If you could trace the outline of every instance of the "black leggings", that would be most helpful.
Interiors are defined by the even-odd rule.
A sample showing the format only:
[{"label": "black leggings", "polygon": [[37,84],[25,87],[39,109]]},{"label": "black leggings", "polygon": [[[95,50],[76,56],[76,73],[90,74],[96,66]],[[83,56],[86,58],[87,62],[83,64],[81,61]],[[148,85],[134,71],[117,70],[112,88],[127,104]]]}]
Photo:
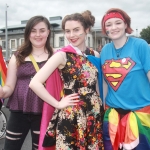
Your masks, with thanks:
[{"label": "black leggings", "polygon": [[31,129],[32,143],[32,150],[37,150],[38,148],[40,128],[41,119],[41,115],[28,114],[24,114],[20,112],[11,112],[8,123],[7,124],[6,138],[5,139],[4,150],[21,150],[21,148],[26,137],[30,129]]}]

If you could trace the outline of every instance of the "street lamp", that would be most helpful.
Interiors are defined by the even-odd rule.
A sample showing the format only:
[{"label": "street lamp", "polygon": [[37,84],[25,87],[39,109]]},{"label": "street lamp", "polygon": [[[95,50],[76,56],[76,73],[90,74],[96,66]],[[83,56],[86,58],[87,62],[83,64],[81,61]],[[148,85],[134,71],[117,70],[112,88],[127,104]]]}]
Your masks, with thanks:
[{"label": "street lamp", "polygon": [[138,37],[138,29],[136,29],[136,37]]},{"label": "street lamp", "polygon": [[7,8],[10,7],[6,4],[5,18],[6,23],[5,34],[5,42],[6,46],[5,44],[6,48],[6,61],[8,61],[8,39],[7,26]]}]

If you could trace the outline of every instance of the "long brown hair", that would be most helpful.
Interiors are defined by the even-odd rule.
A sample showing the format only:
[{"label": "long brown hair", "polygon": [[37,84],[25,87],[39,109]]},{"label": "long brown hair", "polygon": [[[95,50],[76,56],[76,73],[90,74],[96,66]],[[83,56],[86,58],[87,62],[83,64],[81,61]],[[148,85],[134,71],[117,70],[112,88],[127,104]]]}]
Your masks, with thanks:
[{"label": "long brown hair", "polygon": [[[24,63],[26,57],[30,55],[32,50],[32,45],[29,38],[30,36],[31,31],[34,26],[41,22],[44,22],[46,25],[49,31],[50,29],[50,23],[46,17],[42,16],[35,16],[29,19],[25,28],[24,38],[24,42],[22,46],[17,50],[16,55],[17,64],[19,65],[23,63]],[[53,50],[51,46],[50,45],[50,40],[51,34],[50,32],[47,38],[47,42],[46,40],[45,48],[47,49],[49,56],[47,57],[51,57],[53,53]]]}]

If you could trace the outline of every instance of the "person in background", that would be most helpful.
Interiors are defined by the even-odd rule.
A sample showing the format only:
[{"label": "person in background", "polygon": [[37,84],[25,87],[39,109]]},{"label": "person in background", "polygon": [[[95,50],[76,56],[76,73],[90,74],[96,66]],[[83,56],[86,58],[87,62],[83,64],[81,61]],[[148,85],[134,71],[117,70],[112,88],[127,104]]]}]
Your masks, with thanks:
[{"label": "person in background", "polygon": [[[54,145],[56,150],[61,149],[78,149],[101,150],[103,149],[102,130],[101,126],[102,124],[101,120],[102,114],[102,102],[96,89],[97,79],[97,75],[98,71],[94,65],[93,65],[87,60],[86,55],[94,55],[99,57],[98,52],[88,48],[85,43],[88,33],[95,22],[95,17],[88,10],[82,13],[77,13],[65,16],[62,22],[62,28],[64,32],[66,39],[71,43],[67,46],[57,51],[47,62],[43,67],[33,78],[30,83],[29,87],[42,99],[46,102],[56,108],[50,122],[44,138],[43,147],[46,147]],[[52,74],[57,67],[59,69],[60,73],[63,83],[63,96],[60,101],[52,96],[45,88],[43,84]]]},{"label": "person in background", "polygon": [[104,46],[101,52],[100,62],[93,57],[89,56],[89,60],[91,60],[96,65],[98,61],[100,67],[101,67],[104,80],[103,84],[104,86],[104,93],[103,97],[106,109],[104,117],[103,128],[104,145],[104,149],[109,150],[127,149],[130,150],[132,149],[137,150],[146,150],[150,149],[150,62],[149,64],[150,52],[149,47],[146,41],[139,38],[129,37],[125,34],[129,34],[133,31],[130,26],[131,20],[127,13],[120,9],[116,8],[110,8],[103,17],[101,22],[102,26],[102,31],[113,41]]},{"label": "person in background", "polygon": [[43,101],[29,88],[29,84],[31,80],[36,73],[36,70],[31,60],[31,56],[40,69],[46,62],[48,58],[52,56],[53,50],[50,45],[50,24],[47,18],[43,16],[35,16],[28,20],[25,30],[24,37],[24,43],[16,52],[11,58],[8,66],[7,77],[6,82],[4,87],[0,87],[0,98],[8,98],[9,96],[9,100],[7,106],[10,110],[10,116],[7,124],[7,128],[5,141],[4,148],[6,150],[21,150],[24,140],[30,129],[31,130],[32,142],[32,150],[37,150],[38,146],[40,131],[40,126],[42,114]]},{"label": "person in background", "polygon": [[104,47],[100,44],[98,47],[97,51],[100,53],[101,53],[102,47]]}]

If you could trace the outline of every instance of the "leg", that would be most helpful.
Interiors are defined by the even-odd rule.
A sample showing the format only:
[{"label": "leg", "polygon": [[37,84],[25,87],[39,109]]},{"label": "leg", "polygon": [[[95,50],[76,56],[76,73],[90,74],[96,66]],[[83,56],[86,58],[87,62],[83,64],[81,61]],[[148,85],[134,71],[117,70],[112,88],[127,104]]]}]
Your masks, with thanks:
[{"label": "leg", "polygon": [[30,124],[27,118],[29,116],[27,115],[22,114],[24,113],[18,112],[11,112],[7,126],[5,142],[4,146],[4,150],[21,150],[22,145],[28,132],[30,128]]},{"label": "leg", "polygon": [[31,115],[31,129],[32,143],[32,150],[38,150],[39,139],[40,131],[40,127],[42,115]]}]

